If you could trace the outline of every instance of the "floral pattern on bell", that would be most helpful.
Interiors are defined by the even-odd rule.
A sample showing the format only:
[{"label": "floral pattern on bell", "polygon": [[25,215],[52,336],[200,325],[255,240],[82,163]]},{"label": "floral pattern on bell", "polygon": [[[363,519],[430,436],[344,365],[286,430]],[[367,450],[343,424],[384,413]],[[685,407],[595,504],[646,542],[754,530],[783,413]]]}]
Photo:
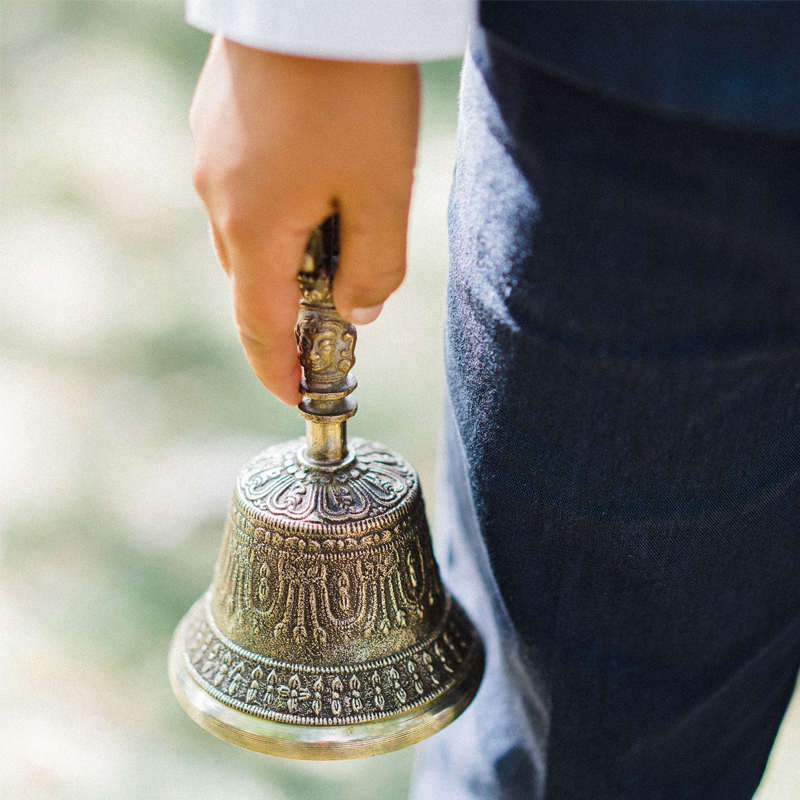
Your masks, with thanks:
[{"label": "floral pattern on bell", "polygon": [[219,631],[211,616],[209,599],[206,595],[189,612],[179,634],[183,640],[186,665],[195,681],[216,699],[240,711],[276,721],[318,725],[345,725],[388,717],[416,708],[440,696],[452,686],[455,678],[473,660],[481,657],[481,645],[459,606],[449,597],[441,627],[415,645],[389,657],[359,664],[339,666],[295,665],[277,661],[245,650],[231,641]]},{"label": "floral pattern on bell", "polygon": [[263,512],[279,520],[303,521],[308,529],[308,524],[365,519],[386,513],[397,506],[418,484],[414,471],[401,457],[387,451],[375,443],[352,437],[349,444],[356,457],[351,463],[338,470],[324,471],[302,464],[297,455],[303,444],[302,438],[269,448],[246,465],[238,479],[237,490],[242,499],[257,511]]}]

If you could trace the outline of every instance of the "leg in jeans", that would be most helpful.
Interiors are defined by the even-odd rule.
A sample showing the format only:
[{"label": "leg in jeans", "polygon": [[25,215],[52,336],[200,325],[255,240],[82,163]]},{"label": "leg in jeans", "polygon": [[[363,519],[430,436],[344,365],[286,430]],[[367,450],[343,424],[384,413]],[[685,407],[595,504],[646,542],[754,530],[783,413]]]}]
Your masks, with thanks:
[{"label": "leg in jeans", "polygon": [[443,571],[488,634],[490,676],[465,717],[422,748],[415,797],[543,798],[547,800],[747,800],[756,788],[800,666],[800,145],[795,141],[694,124],[615,103],[549,78],[493,41],[479,37],[465,66],[458,162],[451,204],[451,271],[448,300],[447,366],[452,425],[447,437]]}]

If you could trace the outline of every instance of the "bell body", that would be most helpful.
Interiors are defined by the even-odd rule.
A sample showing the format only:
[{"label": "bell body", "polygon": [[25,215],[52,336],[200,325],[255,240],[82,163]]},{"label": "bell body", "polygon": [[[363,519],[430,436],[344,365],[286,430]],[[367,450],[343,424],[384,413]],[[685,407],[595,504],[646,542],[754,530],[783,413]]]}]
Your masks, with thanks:
[{"label": "bell body", "polygon": [[396,749],[431,735],[457,717],[475,695],[483,672],[483,648],[470,622],[442,585],[434,559],[417,474],[402,458],[370,442],[351,439],[352,461],[336,469],[322,470],[302,461],[302,439],[272,447],[245,466],[237,482],[212,586],[187,615],[175,634],[170,661],[172,684],[188,713],[211,732],[248,749],[287,757],[319,759],[358,757]]},{"label": "bell body", "polygon": [[211,587],[187,614],[173,637],[169,666],[173,689],[189,715],[209,731],[239,746],[278,756],[311,759],[342,759],[382,753],[417,742],[444,727],[464,710],[478,689],[484,666],[483,646],[474,626],[442,585],[434,557],[417,474],[403,458],[370,441],[346,438],[346,422],[355,412],[353,367],[356,330],[334,310],[331,281],[339,251],[334,217],[314,233],[299,281],[302,298],[296,335],[303,375],[299,413],[306,421],[307,437],[270,447],[246,465],[238,478]]}]

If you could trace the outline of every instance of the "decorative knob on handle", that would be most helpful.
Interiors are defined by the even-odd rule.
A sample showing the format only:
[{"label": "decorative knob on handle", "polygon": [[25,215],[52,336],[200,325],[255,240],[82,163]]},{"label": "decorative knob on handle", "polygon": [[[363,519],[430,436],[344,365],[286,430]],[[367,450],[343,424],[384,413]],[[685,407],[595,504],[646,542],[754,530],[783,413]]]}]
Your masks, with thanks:
[{"label": "decorative knob on handle", "polygon": [[357,403],[349,396],[358,384],[350,372],[355,362],[356,327],[343,319],[335,309],[332,294],[332,282],[339,256],[338,216],[333,215],[312,233],[304,262],[298,277],[301,295],[301,308],[296,329],[298,352],[303,374],[300,390],[304,397],[297,410],[306,421],[306,446],[298,456],[309,465],[323,469],[336,469],[353,459],[346,442],[346,421],[356,413]]}]

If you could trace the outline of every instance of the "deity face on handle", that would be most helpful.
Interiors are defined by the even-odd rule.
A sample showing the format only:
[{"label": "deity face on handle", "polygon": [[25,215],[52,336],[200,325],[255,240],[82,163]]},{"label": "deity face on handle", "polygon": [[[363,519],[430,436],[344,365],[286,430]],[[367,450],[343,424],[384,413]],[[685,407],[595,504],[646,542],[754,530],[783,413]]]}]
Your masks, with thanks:
[{"label": "deity face on handle", "polygon": [[328,330],[320,333],[315,339],[307,357],[313,371],[318,372],[323,372],[331,369],[336,351],[337,339],[336,331],[332,330]]},{"label": "deity face on handle", "polygon": [[316,383],[328,385],[342,381],[355,363],[354,352],[356,336],[354,327],[344,320],[329,313],[304,310],[301,314],[297,329],[299,355],[306,382],[311,387]]}]

